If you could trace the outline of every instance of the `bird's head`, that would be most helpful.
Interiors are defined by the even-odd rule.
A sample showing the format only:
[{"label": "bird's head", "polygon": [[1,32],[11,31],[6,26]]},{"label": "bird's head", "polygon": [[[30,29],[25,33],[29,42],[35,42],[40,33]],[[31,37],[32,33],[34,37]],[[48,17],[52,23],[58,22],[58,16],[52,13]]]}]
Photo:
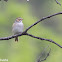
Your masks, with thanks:
[{"label": "bird's head", "polygon": [[16,17],[16,22],[21,22],[23,19],[19,17],[17,19]]}]

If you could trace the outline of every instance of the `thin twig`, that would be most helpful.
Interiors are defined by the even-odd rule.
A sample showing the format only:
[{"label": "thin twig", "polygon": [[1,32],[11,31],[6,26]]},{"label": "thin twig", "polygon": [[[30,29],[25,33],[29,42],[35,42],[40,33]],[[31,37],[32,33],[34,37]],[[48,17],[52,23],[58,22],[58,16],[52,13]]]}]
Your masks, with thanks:
[{"label": "thin twig", "polygon": [[43,57],[44,52],[49,46],[45,48],[42,52],[37,60],[37,62],[41,62],[45,60],[46,60],[50,53],[51,52],[51,48],[50,47],[49,51],[44,59],[40,59]]},{"label": "thin twig", "polygon": [[56,0],[55,0],[58,5],[59,3],[60,7],[62,5]]},{"label": "thin twig", "polygon": [[46,17],[44,17],[30,26],[24,31],[26,32],[31,28],[40,22],[44,20],[52,17],[57,15],[62,14],[62,12],[58,12],[60,13],[56,13],[52,15],[50,15]]},{"label": "thin twig", "polygon": [[28,36],[38,39],[47,41],[51,42],[55,44],[61,48],[62,48],[62,46],[57,43],[54,41],[50,39],[48,39],[37,37],[33,35],[27,33]]},{"label": "thin twig", "polygon": [[48,52],[46,57],[42,60],[41,61],[47,60],[45,59],[49,56],[51,49],[51,47],[49,51],[50,52]]}]

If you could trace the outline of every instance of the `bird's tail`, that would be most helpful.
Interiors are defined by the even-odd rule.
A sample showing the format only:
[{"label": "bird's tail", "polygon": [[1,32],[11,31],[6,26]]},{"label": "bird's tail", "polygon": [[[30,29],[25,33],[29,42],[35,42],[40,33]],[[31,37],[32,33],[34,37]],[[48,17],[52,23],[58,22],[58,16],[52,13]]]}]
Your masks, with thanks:
[{"label": "bird's tail", "polygon": [[18,37],[15,37],[15,42],[18,42]]}]

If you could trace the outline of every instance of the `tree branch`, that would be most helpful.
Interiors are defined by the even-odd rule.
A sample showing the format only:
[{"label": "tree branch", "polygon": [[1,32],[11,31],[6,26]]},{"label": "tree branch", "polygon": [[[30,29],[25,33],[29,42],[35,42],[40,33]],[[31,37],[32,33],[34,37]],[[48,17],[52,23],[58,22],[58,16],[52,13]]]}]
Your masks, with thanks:
[{"label": "tree branch", "polygon": [[52,17],[57,15],[62,14],[62,12],[58,12],[60,13],[56,13],[52,15],[50,15],[46,17],[44,17],[30,26],[24,31],[26,32],[31,28],[40,22],[44,20]]},{"label": "tree branch", "polygon": [[17,37],[24,35],[27,35],[34,38],[47,41],[51,42],[55,44],[61,48],[62,48],[62,46],[57,43],[54,41],[50,39],[48,39],[37,37],[27,33],[28,30],[40,22],[44,20],[52,17],[57,15],[62,14],[62,12],[58,12],[60,13],[56,13],[52,15],[50,15],[46,17],[44,17],[30,26],[23,32],[22,33],[22,34],[15,35],[7,37],[0,38],[0,40],[7,40]]},{"label": "tree branch", "polygon": [[60,7],[62,5],[56,0],[55,0],[58,5],[59,3]]},{"label": "tree branch", "polygon": [[13,38],[18,37],[23,35],[27,35],[26,34],[24,31],[22,34],[19,34],[7,37],[0,38],[0,40],[9,40]]},{"label": "tree branch", "polygon": [[62,46],[57,43],[54,41],[50,39],[48,39],[37,37],[27,33],[26,35],[27,35],[34,38],[47,41],[51,42],[55,44],[61,48],[62,48]]}]

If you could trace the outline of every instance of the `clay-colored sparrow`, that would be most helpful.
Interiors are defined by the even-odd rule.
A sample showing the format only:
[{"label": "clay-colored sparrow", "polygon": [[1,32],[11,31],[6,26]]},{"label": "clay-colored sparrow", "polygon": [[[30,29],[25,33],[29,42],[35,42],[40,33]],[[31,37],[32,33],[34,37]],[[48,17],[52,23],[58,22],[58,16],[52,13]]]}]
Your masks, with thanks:
[{"label": "clay-colored sparrow", "polygon": [[[13,22],[12,30],[14,34],[14,35],[19,34],[23,32],[23,28],[24,28],[22,21],[23,19],[19,17],[17,18],[16,19],[14,23]],[[18,37],[17,38],[16,36],[15,41],[18,41]]]}]

